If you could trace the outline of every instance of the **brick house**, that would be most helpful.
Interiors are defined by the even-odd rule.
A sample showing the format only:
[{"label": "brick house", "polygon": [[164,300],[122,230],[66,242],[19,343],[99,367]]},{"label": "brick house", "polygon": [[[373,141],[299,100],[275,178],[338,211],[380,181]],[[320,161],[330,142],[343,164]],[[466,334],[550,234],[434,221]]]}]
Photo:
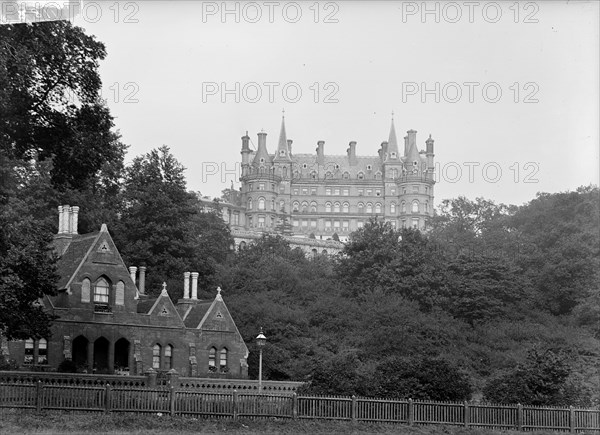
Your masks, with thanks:
[{"label": "brick house", "polygon": [[58,264],[59,281],[57,295],[43,298],[43,305],[58,318],[52,324],[52,336],[44,339],[8,342],[0,337],[2,354],[22,367],[40,370],[55,370],[63,360],[72,360],[80,370],[89,373],[114,373],[138,375],[151,368],[160,372],[174,369],[183,376],[247,378],[247,362],[248,350],[218,289],[214,300],[197,300],[197,273],[185,272],[184,277],[184,297],[175,304],[170,298],[165,283],[159,298],[149,298],[145,293],[145,267],[139,267],[139,276],[136,284],[137,267],[126,267],[105,224],[98,232],[82,235],[77,234],[78,207],[60,206],[59,211],[59,231],[54,240],[54,247],[60,257]]}]

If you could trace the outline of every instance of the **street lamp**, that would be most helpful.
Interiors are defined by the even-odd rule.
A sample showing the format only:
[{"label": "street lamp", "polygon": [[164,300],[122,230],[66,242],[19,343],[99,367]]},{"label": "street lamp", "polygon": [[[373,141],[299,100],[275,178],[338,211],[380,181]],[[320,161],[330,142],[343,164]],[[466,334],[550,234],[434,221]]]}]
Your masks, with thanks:
[{"label": "street lamp", "polygon": [[262,326],[258,335],[256,338],[256,343],[259,348],[259,394],[262,390],[262,350],[263,348],[266,344],[267,339],[265,335],[263,333]]}]

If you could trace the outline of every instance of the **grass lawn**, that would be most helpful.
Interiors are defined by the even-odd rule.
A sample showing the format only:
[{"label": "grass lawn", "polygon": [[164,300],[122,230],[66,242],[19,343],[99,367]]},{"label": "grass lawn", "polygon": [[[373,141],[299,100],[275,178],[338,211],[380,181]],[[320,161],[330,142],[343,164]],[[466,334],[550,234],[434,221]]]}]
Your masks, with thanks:
[{"label": "grass lawn", "polygon": [[[172,435],[189,434],[214,434],[218,433],[247,434],[363,434],[432,435],[437,434],[460,435],[516,435],[524,432],[493,430],[446,426],[427,426],[409,427],[404,425],[356,423],[342,421],[292,420],[269,419],[259,420],[221,420],[150,414],[146,415],[114,413],[109,415],[94,413],[55,411],[45,411],[38,413],[30,410],[0,409],[0,434],[72,434],[83,433],[106,434],[168,434]],[[539,435],[545,432],[534,432]]]}]

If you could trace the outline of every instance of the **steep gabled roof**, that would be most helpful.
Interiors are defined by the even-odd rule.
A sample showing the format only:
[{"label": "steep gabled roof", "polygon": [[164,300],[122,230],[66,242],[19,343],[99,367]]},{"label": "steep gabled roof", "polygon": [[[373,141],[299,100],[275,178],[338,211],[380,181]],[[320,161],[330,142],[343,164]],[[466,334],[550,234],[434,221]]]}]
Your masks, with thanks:
[{"label": "steep gabled roof", "polygon": [[155,299],[153,304],[150,308],[146,313],[148,315],[173,317],[174,318],[183,324],[183,321],[180,316],[178,311],[172,301],[166,289],[166,283],[163,283],[163,288],[159,297]]},{"label": "steep gabled roof", "polygon": [[57,272],[60,277],[57,286],[59,290],[67,288],[72,278],[76,273],[85,261],[96,241],[100,233],[98,232],[82,235],[74,235],[67,249],[57,262]]},{"label": "steep gabled roof", "polygon": [[212,305],[212,302],[208,301],[202,301],[190,307],[190,308],[186,313],[184,319],[185,326],[189,328],[197,328],[200,323],[204,317],[206,313]]}]

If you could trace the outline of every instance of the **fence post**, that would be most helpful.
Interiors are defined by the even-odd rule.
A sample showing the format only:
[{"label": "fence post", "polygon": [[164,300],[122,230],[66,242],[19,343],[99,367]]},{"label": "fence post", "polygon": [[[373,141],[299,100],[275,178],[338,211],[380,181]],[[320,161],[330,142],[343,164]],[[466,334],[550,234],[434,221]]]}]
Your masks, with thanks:
[{"label": "fence post", "polygon": [[519,404],[521,403],[517,404],[517,430],[522,431],[523,427],[523,408],[521,404]]},{"label": "fence post", "polygon": [[170,401],[170,414],[171,416],[175,416],[175,403],[176,395],[175,388],[172,384],[170,387],[170,397],[169,395]]},{"label": "fence post", "polygon": [[413,425],[414,421],[414,405],[413,400],[409,398],[408,403],[408,425],[411,426]]},{"label": "fence post", "polygon": [[109,383],[107,383],[105,387],[105,413],[110,413],[111,407],[111,387]]},{"label": "fence post", "polygon": [[298,417],[298,397],[296,393],[294,392],[292,396],[292,416],[295,421]]},{"label": "fence post", "polygon": [[42,381],[40,380],[39,379],[36,385],[36,412],[40,412],[42,408],[42,400],[43,388]]},{"label": "fence post", "polygon": [[569,425],[570,433],[575,433],[576,426],[575,423],[575,412],[573,407],[572,404],[569,408]]},{"label": "fence post", "polygon": [[469,405],[467,401],[464,401],[464,425],[465,427],[469,427],[470,422]]},{"label": "fence post", "polygon": [[352,422],[356,422],[357,414],[357,400],[355,395],[352,396],[351,409],[351,420]]},{"label": "fence post", "polygon": [[238,403],[239,405],[238,398],[238,392],[239,391],[235,390],[233,392],[233,419],[236,420],[237,420],[239,411],[238,408]]}]

